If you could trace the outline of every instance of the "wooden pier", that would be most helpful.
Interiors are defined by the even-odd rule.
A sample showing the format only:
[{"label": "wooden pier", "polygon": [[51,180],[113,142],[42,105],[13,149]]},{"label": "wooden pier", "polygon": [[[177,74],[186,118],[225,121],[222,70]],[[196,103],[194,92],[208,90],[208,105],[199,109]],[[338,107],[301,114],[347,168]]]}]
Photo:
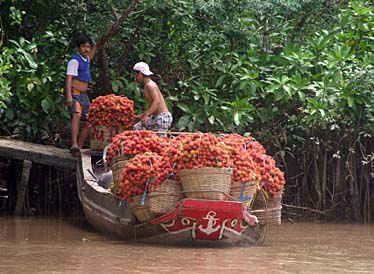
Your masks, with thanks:
[{"label": "wooden pier", "polygon": [[58,167],[70,169],[76,169],[78,158],[72,156],[68,149],[62,149],[51,146],[37,144],[11,139],[0,137],[0,157],[1,157],[23,161],[22,179],[17,185],[17,198],[15,212],[16,215],[21,215],[23,211],[25,196],[31,168],[33,162],[42,164],[54,167]]},{"label": "wooden pier", "polygon": [[77,164],[77,158],[72,156],[68,150],[45,145],[36,144],[27,142],[0,137],[0,155],[1,157],[19,160],[26,160],[46,165],[75,169]]}]

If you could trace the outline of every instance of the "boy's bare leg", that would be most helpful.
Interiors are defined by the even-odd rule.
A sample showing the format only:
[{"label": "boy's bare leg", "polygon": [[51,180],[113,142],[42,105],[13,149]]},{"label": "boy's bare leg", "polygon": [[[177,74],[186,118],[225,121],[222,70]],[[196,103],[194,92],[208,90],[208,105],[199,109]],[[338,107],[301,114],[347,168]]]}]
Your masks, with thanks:
[{"label": "boy's bare leg", "polygon": [[87,122],[85,122],[84,125],[81,130],[78,141],[78,146],[81,150],[89,134],[90,129]]},{"label": "boy's bare leg", "polygon": [[79,113],[73,113],[71,123],[71,146],[78,146],[78,137],[79,133],[80,119],[81,117]]},{"label": "boy's bare leg", "polygon": [[81,116],[80,113],[73,113],[72,117],[71,126],[71,153],[74,154],[79,151],[78,142],[79,129]]}]

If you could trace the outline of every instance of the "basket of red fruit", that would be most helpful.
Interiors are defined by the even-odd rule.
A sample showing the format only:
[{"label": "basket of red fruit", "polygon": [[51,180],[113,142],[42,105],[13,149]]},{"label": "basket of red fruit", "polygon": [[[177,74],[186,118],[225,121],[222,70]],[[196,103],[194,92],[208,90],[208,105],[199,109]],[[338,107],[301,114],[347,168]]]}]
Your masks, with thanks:
[{"label": "basket of red fruit", "polygon": [[91,150],[102,150],[107,144],[111,143],[113,137],[126,129],[132,129],[135,120],[134,105],[133,101],[128,99],[129,98],[112,94],[105,96],[100,96],[94,99],[91,104],[88,116],[88,121],[90,125],[90,146]]}]

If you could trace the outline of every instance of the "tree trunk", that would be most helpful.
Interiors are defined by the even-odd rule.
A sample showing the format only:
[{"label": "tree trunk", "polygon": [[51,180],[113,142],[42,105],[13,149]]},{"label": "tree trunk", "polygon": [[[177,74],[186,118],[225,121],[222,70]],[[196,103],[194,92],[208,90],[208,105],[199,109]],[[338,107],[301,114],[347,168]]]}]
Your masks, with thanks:
[{"label": "tree trunk", "polygon": [[99,41],[97,45],[98,57],[98,61],[100,70],[99,75],[99,80],[97,85],[97,89],[99,90],[101,94],[108,94],[112,92],[112,86],[110,76],[109,69],[107,61],[106,56],[105,46],[110,39],[117,33],[119,29],[121,24],[128,18],[131,12],[135,9],[137,4],[138,4],[139,0],[132,0],[129,6],[126,10],[117,20],[102,36]]}]

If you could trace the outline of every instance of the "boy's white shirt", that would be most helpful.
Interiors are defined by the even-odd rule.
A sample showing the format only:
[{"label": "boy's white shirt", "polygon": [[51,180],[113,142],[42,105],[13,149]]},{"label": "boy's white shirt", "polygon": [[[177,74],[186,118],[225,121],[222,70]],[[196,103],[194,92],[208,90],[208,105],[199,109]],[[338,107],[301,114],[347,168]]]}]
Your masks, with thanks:
[{"label": "boy's white shirt", "polygon": [[[76,59],[72,59],[68,62],[66,75],[78,76],[78,71],[79,63]],[[86,63],[89,59],[90,58],[85,58],[78,53],[78,54]]]},{"label": "boy's white shirt", "polygon": [[75,59],[73,59],[68,62],[66,75],[78,76],[78,72],[79,62]]}]

